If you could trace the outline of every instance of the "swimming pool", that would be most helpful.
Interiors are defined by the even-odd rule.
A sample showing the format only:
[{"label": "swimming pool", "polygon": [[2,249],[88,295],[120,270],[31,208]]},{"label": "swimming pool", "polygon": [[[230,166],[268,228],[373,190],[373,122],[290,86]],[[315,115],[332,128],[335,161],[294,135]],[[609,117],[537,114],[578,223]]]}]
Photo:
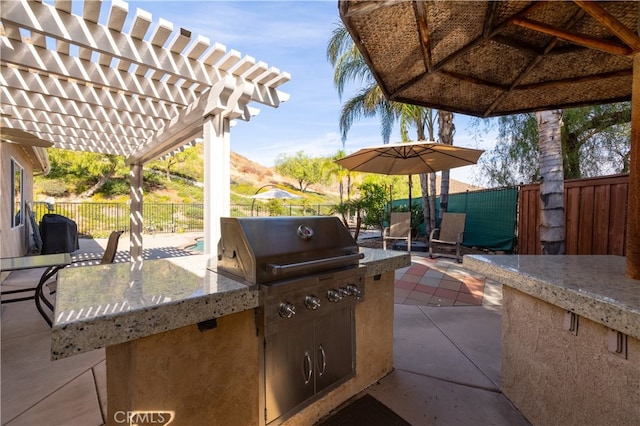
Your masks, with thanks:
[{"label": "swimming pool", "polygon": [[186,249],[194,251],[204,252],[204,239],[198,239],[195,244],[190,246],[186,247]]}]

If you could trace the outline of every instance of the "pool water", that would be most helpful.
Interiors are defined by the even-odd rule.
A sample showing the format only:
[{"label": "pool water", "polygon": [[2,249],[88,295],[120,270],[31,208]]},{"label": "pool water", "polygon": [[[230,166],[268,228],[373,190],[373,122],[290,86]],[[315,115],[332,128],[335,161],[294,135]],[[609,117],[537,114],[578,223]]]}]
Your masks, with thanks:
[{"label": "pool water", "polygon": [[198,240],[197,240],[195,244],[191,246],[188,246],[187,249],[194,251],[198,251],[203,252],[204,250],[204,240],[202,239]]}]

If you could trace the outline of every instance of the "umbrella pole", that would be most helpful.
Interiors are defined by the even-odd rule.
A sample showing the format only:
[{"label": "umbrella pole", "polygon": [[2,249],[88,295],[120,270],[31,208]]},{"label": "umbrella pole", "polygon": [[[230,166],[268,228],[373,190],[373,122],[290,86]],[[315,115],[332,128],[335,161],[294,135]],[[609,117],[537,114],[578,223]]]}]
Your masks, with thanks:
[{"label": "umbrella pole", "polygon": [[640,281],[640,218],[637,213],[640,208],[640,93],[640,54],[636,53],[633,60],[632,103],[631,134],[630,147],[630,163],[628,197],[627,224],[626,237],[626,273],[627,277]]},{"label": "umbrella pole", "polygon": [[409,207],[408,209],[410,214],[409,218],[410,218],[409,222],[410,228],[409,239],[407,243],[408,245],[408,252],[410,255],[411,251],[411,238],[412,230],[411,226],[412,220],[412,175],[408,175],[409,183],[408,181],[409,187]]},{"label": "umbrella pole", "polygon": [[410,214],[412,210],[412,182],[411,175],[408,175],[408,179],[409,195],[409,203],[408,210]]}]

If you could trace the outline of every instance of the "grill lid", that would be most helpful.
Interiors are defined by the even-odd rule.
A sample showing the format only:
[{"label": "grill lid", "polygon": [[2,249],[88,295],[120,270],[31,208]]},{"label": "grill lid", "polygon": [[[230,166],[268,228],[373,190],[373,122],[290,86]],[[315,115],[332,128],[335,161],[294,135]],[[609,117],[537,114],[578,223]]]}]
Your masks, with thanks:
[{"label": "grill lid", "polygon": [[331,269],[358,265],[361,256],[357,245],[349,231],[337,217],[323,216],[305,217],[221,218],[221,238],[218,244],[218,270],[226,272],[253,284],[263,284]]}]

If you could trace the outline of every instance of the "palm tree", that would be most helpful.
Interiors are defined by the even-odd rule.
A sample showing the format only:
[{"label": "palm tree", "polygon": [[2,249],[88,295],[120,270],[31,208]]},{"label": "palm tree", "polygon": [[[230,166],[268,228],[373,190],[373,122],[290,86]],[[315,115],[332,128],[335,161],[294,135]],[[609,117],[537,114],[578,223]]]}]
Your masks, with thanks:
[{"label": "palm tree", "polygon": [[365,117],[365,118],[378,116],[380,120],[383,143],[389,143],[393,125],[397,118],[397,109],[385,97],[347,30],[342,24],[338,23],[334,29],[327,48],[327,57],[334,68],[334,84],[341,98],[347,85],[351,82],[358,82],[363,84],[362,88],[351,98],[344,103],[341,112],[340,125],[343,147],[346,141],[347,134],[355,120]]},{"label": "palm tree", "polygon": [[[350,189],[351,184],[350,173],[349,171],[339,166],[332,161],[331,163],[333,166],[329,172],[331,175],[335,175],[339,182],[339,191],[340,203],[343,203],[345,201],[344,197],[345,187],[344,182],[344,178],[348,179],[347,180],[346,191],[346,201],[350,200],[351,196]],[[338,160],[345,157],[346,155],[344,150],[340,150],[333,156],[332,160]]]},{"label": "palm tree", "polygon": [[[425,128],[429,133],[428,140],[434,140],[434,121],[433,110],[429,108],[424,108],[407,104],[398,104],[402,106],[402,112],[400,118],[400,128],[401,138],[404,142],[409,140],[408,133],[409,128],[415,126],[417,131],[418,140],[426,140]],[[435,202],[436,196],[436,173],[428,174],[419,174],[422,193],[423,214],[426,234],[429,235],[431,230],[436,226]]]},{"label": "palm tree", "polygon": [[[425,140],[425,128],[429,130],[430,140],[433,140],[433,121],[432,110],[416,106],[388,101],[377,84],[371,72],[348,32],[342,23],[337,23],[334,29],[327,48],[327,57],[334,68],[334,84],[341,98],[347,83],[357,81],[362,83],[363,87],[357,92],[355,96],[347,100],[343,105],[340,118],[340,126],[343,148],[345,144],[348,131],[355,120],[365,117],[378,117],[380,121],[383,143],[389,143],[393,124],[399,119],[401,123],[401,135],[404,140],[408,140],[408,128],[415,126],[417,133],[417,140]],[[435,225],[435,201],[429,203],[426,175],[420,177],[423,194],[423,210],[425,218],[425,224],[427,232]],[[451,126],[445,126],[444,131],[450,131],[450,136],[444,135],[440,139],[452,140],[453,129],[452,120],[452,113],[443,113],[449,114]],[[435,175],[431,177],[432,186],[431,195],[435,199]],[[448,179],[447,185],[442,187],[441,196],[448,194]]]},{"label": "palm tree", "polygon": [[542,182],[540,186],[541,210],[540,238],[543,254],[565,254],[564,178],[563,171],[563,162],[561,136],[562,118],[562,110],[553,110],[535,113],[538,124],[540,168]]},{"label": "palm tree", "polygon": [[[440,142],[444,144],[453,145],[453,134],[455,130],[455,127],[453,123],[453,113],[445,111],[438,111],[438,120],[439,136]],[[449,188],[450,170],[443,170],[441,174],[440,214],[440,219],[448,209],[448,200]]]}]

